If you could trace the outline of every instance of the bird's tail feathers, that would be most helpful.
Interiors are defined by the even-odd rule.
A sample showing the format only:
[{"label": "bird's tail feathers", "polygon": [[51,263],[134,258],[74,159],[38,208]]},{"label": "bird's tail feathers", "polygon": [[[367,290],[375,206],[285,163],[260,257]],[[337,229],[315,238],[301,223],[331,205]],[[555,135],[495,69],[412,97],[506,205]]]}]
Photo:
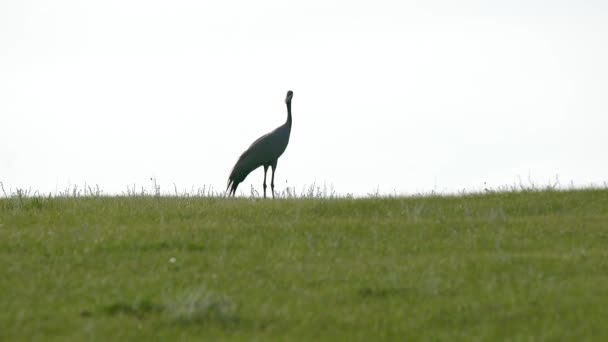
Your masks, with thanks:
[{"label": "bird's tail feathers", "polygon": [[231,187],[233,183],[233,180],[231,179],[229,179],[227,185],[226,191],[230,191],[229,190]]}]

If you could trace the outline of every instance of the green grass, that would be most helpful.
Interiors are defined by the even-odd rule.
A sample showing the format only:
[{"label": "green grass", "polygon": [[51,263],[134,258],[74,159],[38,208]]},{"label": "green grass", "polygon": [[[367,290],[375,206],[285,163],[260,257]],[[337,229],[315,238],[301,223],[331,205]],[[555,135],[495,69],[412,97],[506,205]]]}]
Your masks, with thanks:
[{"label": "green grass", "polygon": [[247,199],[141,197],[27,198],[18,196],[0,201],[0,341],[35,340],[261,340],[467,340],[608,340],[608,190],[582,190],[565,192],[555,191],[510,192],[452,197],[251,200]]}]

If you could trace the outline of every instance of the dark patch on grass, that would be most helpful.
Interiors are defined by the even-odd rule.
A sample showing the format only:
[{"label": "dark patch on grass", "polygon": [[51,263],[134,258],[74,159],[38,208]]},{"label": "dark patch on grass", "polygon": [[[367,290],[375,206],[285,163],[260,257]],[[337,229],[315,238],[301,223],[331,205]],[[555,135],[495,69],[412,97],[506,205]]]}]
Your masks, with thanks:
[{"label": "dark patch on grass", "polygon": [[108,315],[113,316],[122,314],[123,315],[131,316],[135,317],[139,319],[143,319],[147,316],[153,314],[157,314],[163,312],[165,308],[161,305],[148,301],[143,301],[133,305],[121,302],[115,303],[107,306],[102,309],[102,312]]},{"label": "dark patch on grass", "polygon": [[101,249],[106,252],[151,252],[174,251],[183,251],[200,252],[206,250],[204,245],[191,242],[156,242],[138,245],[128,244],[130,245],[122,244],[117,244],[111,243],[103,245]]},{"label": "dark patch on grass", "polygon": [[87,318],[92,316],[92,312],[87,310],[83,310],[80,312],[80,316],[84,318]]},{"label": "dark patch on grass", "polygon": [[359,289],[358,293],[361,297],[368,298],[387,298],[393,296],[402,296],[410,292],[412,290],[405,288],[377,288],[366,287]]}]

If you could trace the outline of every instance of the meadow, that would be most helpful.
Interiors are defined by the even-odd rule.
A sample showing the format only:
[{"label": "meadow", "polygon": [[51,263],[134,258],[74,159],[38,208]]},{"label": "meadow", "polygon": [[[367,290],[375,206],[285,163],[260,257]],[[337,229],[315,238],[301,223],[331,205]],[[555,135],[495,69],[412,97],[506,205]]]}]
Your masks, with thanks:
[{"label": "meadow", "polygon": [[377,197],[367,198],[288,198],[273,200],[187,196],[25,196],[19,194],[0,199],[0,341],[42,340],[145,341],[194,340],[330,340],[353,341],[397,340],[608,340],[608,189],[559,191],[512,191],[452,196]]}]

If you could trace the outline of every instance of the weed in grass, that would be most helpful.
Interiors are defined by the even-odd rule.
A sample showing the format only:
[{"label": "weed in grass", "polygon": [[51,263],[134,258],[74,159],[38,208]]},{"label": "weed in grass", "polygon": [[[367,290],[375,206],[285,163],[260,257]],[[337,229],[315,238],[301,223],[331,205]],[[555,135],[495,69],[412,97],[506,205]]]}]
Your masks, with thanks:
[{"label": "weed in grass", "polygon": [[167,305],[167,310],[172,317],[179,322],[184,323],[211,323],[232,324],[238,322],[238,317],[236,313],[236,305],[226,296],[220,293],[210,291],[205,287],[201,287],[186,292],[177,298],[171,301]]}]

